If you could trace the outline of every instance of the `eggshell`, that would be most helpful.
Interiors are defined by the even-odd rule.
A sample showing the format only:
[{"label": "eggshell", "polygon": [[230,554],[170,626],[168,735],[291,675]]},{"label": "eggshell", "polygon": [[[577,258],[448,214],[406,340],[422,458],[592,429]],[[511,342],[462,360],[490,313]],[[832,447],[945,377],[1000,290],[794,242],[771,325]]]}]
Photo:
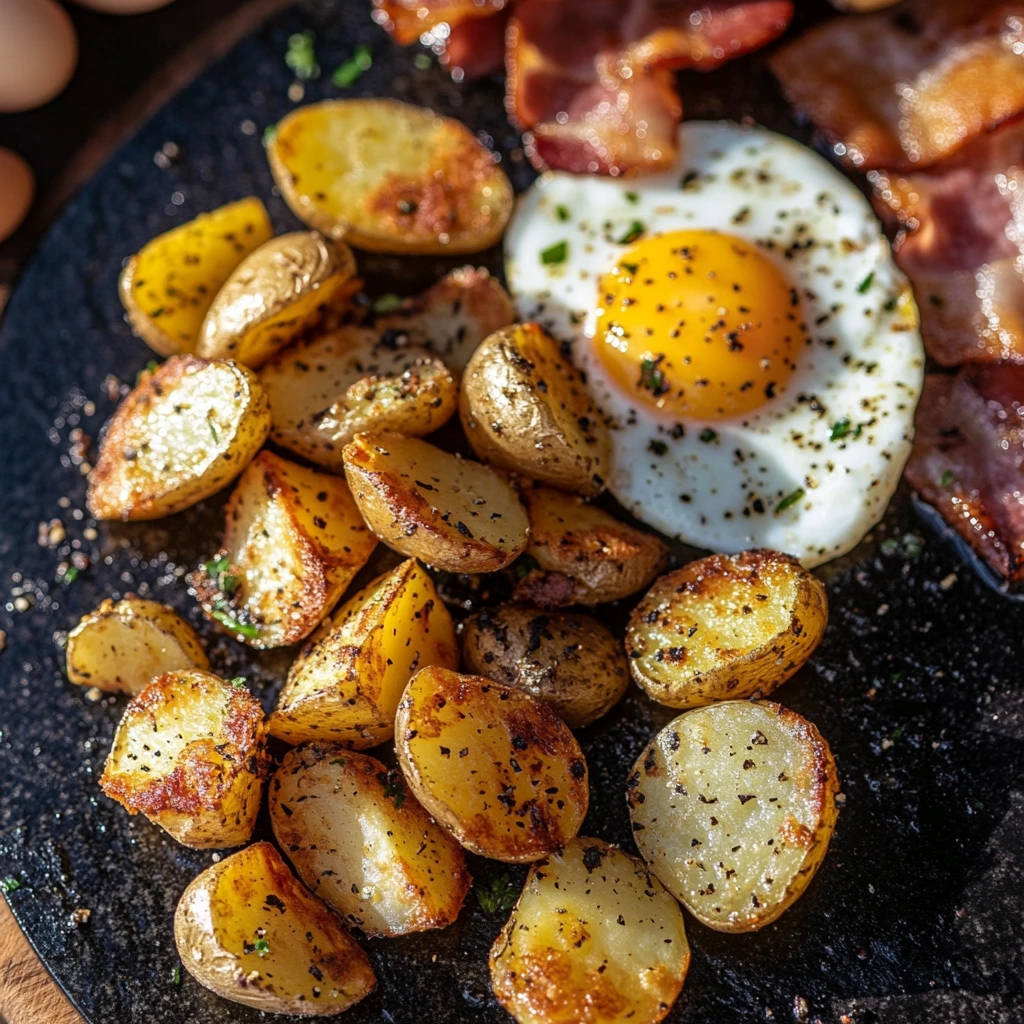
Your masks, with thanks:
[{"label": "eggshell", "polygon": [[0,5],[0,113],[27,110],[44,104],[60,93],[67,84],[77,63],[78,45],[74,27],[66,11],[53,0],[1,0]]},{"label": "eggshell", "polygon": [[28,164],[17,154],[7,148],[0,148],[0,243],[14,232],[23,220],[31,205],[34,194],[34,176]]}]

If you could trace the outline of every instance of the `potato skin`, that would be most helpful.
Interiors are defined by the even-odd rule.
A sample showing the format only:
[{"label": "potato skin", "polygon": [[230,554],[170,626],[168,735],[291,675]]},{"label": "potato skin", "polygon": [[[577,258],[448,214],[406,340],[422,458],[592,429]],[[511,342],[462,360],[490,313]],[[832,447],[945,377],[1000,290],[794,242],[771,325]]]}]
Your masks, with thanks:
[{"label": "potato skin", "polygon": [[775,551],[757,550],[731,555],[712,555],[687,565],[659,579],[632,612],[626,634],[626,647],[633,678],[653,699],[673,707],[696,707],[719,700],[766,696],[803,666],[823,635],[828,620],[825,586],[794,558]]},{"label": "potato skin", "polygon": [[604,489],[610,458],[610,438],[602,415],[593,402],[578,371],[560,351],[557,342],[535,322],[506,327],[487,338],[475,351],[464,373],[460,398],[460,415],[469,444],[479,458],[495,466],[587,496],[595,496]]},{"label": "potato skin", "polygon": [[154,678],[168,672],[194,668],[205,670],[209,668],[209,662],[196,631],[169,607],[154,601],[132,597],[116,602],[106,598],[97,609],[83,617],[68,637],[66,660],[68,678],[72,682],[110,692],[137,694]]},{"label": "potato skin", "polygon": [[527,511],[530,524],[530,542],[525,553],[537,564],[517,583],[515,599],[550,609],[580,604],[589,605],[622,599],[649,585],[668,561],[668,547],[660,538],[619,521],[601,508],[550,487],[520,485],[520,497]]},{"label": "potato skin", "polygon": [[683,713],[657,734],[637,761],[627,783],[627,797],[635,840],[644,858],[663,884],[702,922],[717,931],[752,932],[777,919],[802,894],[824,858],[838,815],[835,799],[839,786],[835,763],[827,743],[811,722],[771,701],[727,701]]},{"label": "potato skin", "polygon": [[387,99],[329,100],[301,107],[282,119],[266,149],[271,169],[287,203],[300,219],[325,234],[369,251],[403,253],[450,254],[477,252],[494,244],[503,234],[514,200],[511,184],[490,153],[464,124],[418,107]]},{"label": "potato skin", "polygon": [[99,783],[107,796],[123,805],[130,814],[142,813],[182,844],[196,849],[233,847],[247,841],[254,827],[269,762],[265,753],[265,731],[262,708],[245,687],[234,687],[209,672],[193,670],[168,673],[153,680],[129,702],[117,731]]},{"label": "potato skin", "polygon": [[270,1013],[307,1017],[339,1015],[370,993],[377,982],[366,954],[342,926],[336,917],[296,879],[271,843],[258,842],[208,867],[190,883],[180,898],[174,916],[174,938],[182,964],[201,984],[223,998]]},{"label": "potato skin", "polygon": [[599,839],[577,837],[562,850],[532,865],[520,898],[490,953],[491,986],[499,1003],[521,1024],[656,1024],[667,1015],[682,988],[691,958],[680,907],[640,860]]},{"label": "potato skin", "polygon": [[352,492],[368,525],[380,539],[399,552],[451,572],[468,573],[491,572],[506,566],[527,546],[528,520],[513,488],[487,466],[449,454],[421,440],[389,432],[365,432],[357,435],[344,451],[345,472]]},{"label": "potato skin", "polygon": [[468,850],[500,861],[529,862],[560,848],[578,832],[589,803],[586,762],[575,737],[547,705],[519,689],[508,688],[483,677],[458,674],[447,669],[427,667],[413,676],[399,705],[395,726],[397,759],[411,789],[429,813]]},{"label": "potato skin", "polygon": [[266,209],[258,198],[248,197],[197,217],[156,237],[128,260],[119,280],[119,294],[133,330],[148,346],[163,357],[195,350],[203,319],[214,297],[235,268],[249,253],[272,237],[273,231]]},{"label": "potato skin", "polygon": [[272,355],[322,321],[326,309],[348,297],[357,286],[354,254],[345,244],[326,239],[315,232],[300,231],[274,237],[246,257],[226,281],[212,302],[200,329],[196,352],[204,358],[230,358],[257,369]]},{"label": "potato skin", "polygon": [[401,774],[368,755],[356,753],[340,745],[315,743],[288,751],[269,785],[269,811],[276,840],[287,853],[300,879],[351,925],[371,936],[393,936],[446,927],[455,921],[472,884],[461,847],[434,821],[408,791]]},{"label": "potato skin", "polygon": [[371,748],[392,738],[397,706],[410,677],[424,665],[458,668],[458,651],[452,619],[427,573],[412,559],[377,578],[343,605],[311,639],[294,663],[268,722],[269,733],[292,744],[313,740],[336,741],[354,749]]},{"label": "potato skin", "polygon": [[270,410],[264,390],[252,371],[231,361],[210,361],[190,355],[173,356],[152,373],[143,373],[138,384],[119,406],[109,424],[88,483],[87,506],[95,519],[146,520],[174,514],[215,493],[238,476],[262,445],[270,429]]},{"label": "potato skin", "polygon": [[547,703],[570,728],[584,727],[609,711],[622,697],[629,684],[629,668],[621,645],[606,627],[590,616],[576,613],[548,613],[520,604],[506,604],[484,610],[464,621],[461,637],[464,667],[467,671],[522,690]]}]

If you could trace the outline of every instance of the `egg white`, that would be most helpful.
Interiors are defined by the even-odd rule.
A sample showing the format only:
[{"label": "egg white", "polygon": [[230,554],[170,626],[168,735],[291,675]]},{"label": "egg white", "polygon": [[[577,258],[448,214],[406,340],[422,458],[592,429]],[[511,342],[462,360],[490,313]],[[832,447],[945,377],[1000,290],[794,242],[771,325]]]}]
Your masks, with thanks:
[{"label": "egg white", "polygon": [[[912,295],[869,204],[853,184],[821,157],[791,139],[766,130],[727,123],[685,122],[680,129],[680,158],[670,171],[626,181],[553,172],[544,175],[521,197],[505,238],[506,274],[521,320],[539,320],[558,338],[569,342],[571,354],[612,427],[611,493],[641,520],[692,545],[724,553],[764,546],[788,552],[810,567],[849,551],[880,518],[896,488],[911,446],[914,411],[923,381],[924,357]],[[810,338],[785,389],[752,413],[710,421],[686,419],[638,403],[612,381],[593,351],[599,278],[614,266],[635,221],[649,234],[700,227],[742,237],[779,265],[797,291]],[[542,254],[567,242],[564,262],[545,262]]]}]

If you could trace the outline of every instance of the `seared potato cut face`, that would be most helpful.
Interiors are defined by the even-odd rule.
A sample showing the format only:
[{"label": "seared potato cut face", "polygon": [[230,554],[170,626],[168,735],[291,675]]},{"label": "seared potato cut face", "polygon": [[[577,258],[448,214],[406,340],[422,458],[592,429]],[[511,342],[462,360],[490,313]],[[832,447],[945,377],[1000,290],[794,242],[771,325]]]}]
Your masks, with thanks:
[{"label": "seared potato cut face", "polygon": [[316,743],[289,751],[269,785],[269,806],[274,835],[304,883],[353,926],[372,936],[392,936],[445,927],[455,921],[471,885],[462,850],[409,793],[399,771],[389,770],[378,760],[336,745]]},{"label": "seared potato cut face", "polygon": [[197,217],[153,239],[127,261],[119,282],[120,297],[134,332],[159,354],[165,356],[194,351],[198,339],[200,327],[214,297],[240,262],[274,234],[267,212],[260,199],[249,197]]},{"label": "seared potato cut face", "polygon": [[206,613],[237,637],[257,649],[296,643],[310,634],[331,610],[376,547],[376,539],[364,523],[343,478],[292,463],[264,450],[254,459],[240,479],[226,507],[226,524],[223,549],[188,578]]},{"label": "seared potato cut face", "polygon": [[641,861],[599,839],[574,838],[563,849],[532,865],[521,896],[490,953],[491,983],[498,1002],[521,1024],[654,1024],[664,1018],[681,991],[691,957],[680,907]]},{"label": "seared potato cut face", "polygon": [[465,266],[451,271],[436,284],[420,295],[404,302],[393,312],[375,317],[374,325],[378,332],[402,339],[405,343],[425,346],[435,351],[452,370],[462,373],[474,351],[486,337],[515,321],[515,309],[510,297],[498,280],[491,276],[487,269]]},{"label": "seared potato cut face", "polygon": [[460,394],[460,415],[467,438],[476,455],[490,464],[591,497],[603,491],[609,466],[610,444],[605,420],[591,399],[577,369],[560,352],[557,343],[537,323],[511,325],[489,337],[477,349],[466,368]]},{"label": "seared potato cut face", "polygon": [[823,859],[838,815],[834,798],[839,786],[830,748],[811,722],[773,702],[728,701],[684,713],[663,729],[637,761],[626,787],[635,840],[644,858],[663,884],[703,923],[720,931],[751,932],[773,921],[801,895]]},{"label": "seared potato cut face", "polygon": [[345,471],[352,493],[367,523],[380,539],[399,552],[451,572],[472,573],[496,571],[509,563],[526,547],[528,531],[527,516],[513,488],[487,466],[447,453],[424,441],[389,432],[366,432],[358,435],[344,450]]},{"label": "seared potato cut face", "polygon": [[823,584],[790,556],[773,551],[758,550],[732,555],[711,555],[661,577],[634,609],[627,629],[626,646],[634,679],[655,700],[677,708],[696,707],[718,700],[765,696],[790,677],[805,663],[823,635],[827,621],[827,601]]},{"label": "seared potato cut face", "polygon": [[526,508],[530,524],[530,542],[526,553],[537,565],[529,569],[517,585],[515,597],[549,609],[577,604],[593,604],[623,599],[648,585],[666,565],[669,549],[659,538],[621,522],[602,509],[588,504],[582,499],[548,487],[522,487],[520,496]]},{"label": "seared potato cut face", "polygon": [[197,981],[221,997],[270,1013],[309,1017],[337,1015],[357,1003],[372,991],[377,981],[366,954],[335,916],[296,879],[276,849],[269,842],[258,842],[207,868],[188,885],[180,899],[174,916],[174,938],[182,964]]},{"label": "seared potato cut face", "polygon": [[223,848],[236,846],[249,840],[259,808],[267,765],[263,713],[259,704],[244,686],[238,688],[207,672],[194,670],[168,673],[152,681],[130,701],[115,735],[100,783],[106,795],[120,803],[132,814],[142,813],[183,845],[195,848]]},{"label": "seared potato cut face", "polygon": [[561,847],[578,832],[588,806],[587,768],[581,749],[569,729],[546,704],[517,689],[506,687],[480,676],[462,675],[443,668],[424,668],[411,679],[399,706],[395,726],[398,761],[414,794],[433,817],[446,827],[467,850],[498,860],[518,863],[535,860]]},{"label": "seared potato cut face", "polygon": [[270,411],[265,393],[254,373],[231,361],[210,361],[187,355],[173,356],[152,373],[144,373],[135,389],[123,400],[111,420],[100,447],[99,457],[89,477],[87,508],[96,519],[146,520],[174,514],[217,492],[240,474],[262,445],[270,429]]},{"label": "seared potato cut face", "polygon": [[111,692],[138,693],[155,677],[177,670],[208,669],[209,663],[196,631],[170,608],[155,601],[132,598],[115,602],[107,599],[94,611],[85,616],[68,636],[66,655],[69,681]]},{"label": "seared potato cut face", "polygon": [[295,660],[268,724],[269,733],[294,745],[311,740],[337,741],[356,749],[370,748],[393,738],[396,711],[407,682],[422,666],[435,665],[453,669],[458,667],[458,650],[452,620],[427,573],[412,559],[379,577],[342,606]]},{"label": "seared potato cut face", "polygon": [[506,604],[477,613],[463,623],[462,640],[463,665],[467,671],[525,691],[548,704],[571,729],[585,726],[608,712],[621,698],[629,684],[629,670],[621,644],[604,625],[586,614],[544,612],[524,605]]},{"label": "seared potato cut face", "polygon": [[348,325],[330,333],[291,346],[263,367],[260,376],[270,399],[273,423],[271,437],[276,443],[319,464],[342,472],[344,448],[358,432],[383,429],[421,437],[439,428],[455,413],[458,401],[458,380],[439,358],[423,347],[383,344],[377,331]]},{"label": "seared potato cut face", "polygon": [[477,252],[492,245],[501,237],[513,206],[512,185],[491,154],[465,125],[427,110],[388,99],[330,100],[302,107],[282,119],[266,150],[274,177],[291,209],[309,226],[360,248],[378,252],[448,254]]},{"label": "seared potato cut face", "polygon": [[300,231],[272,238],[249,255],[234,271],[214,298],[201,327],[196,352],[207,358],[230,358],[257,369],[272,355],[319,323],[330,306],[338,304],[356,289],[354,255],[345,244],[328,240],[316,233]]}]

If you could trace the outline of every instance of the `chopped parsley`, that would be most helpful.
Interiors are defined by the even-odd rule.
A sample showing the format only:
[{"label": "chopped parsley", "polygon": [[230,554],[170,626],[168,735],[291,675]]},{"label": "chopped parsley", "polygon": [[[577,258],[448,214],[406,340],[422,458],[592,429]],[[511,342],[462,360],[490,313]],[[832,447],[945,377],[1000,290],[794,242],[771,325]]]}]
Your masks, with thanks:
[{"label": "chopped parsley", "polygon": [[314,80],[320,76],[320,68],[316,58],[315,47],[315,34],[311,29],[300,33],[293,34],[289,37],[285,60],[286,65],[292,70],[296,78],[302,81]]},{"label": "chopped parsley", "polygon": [[798,503],[806,496],[806,490],[803,488],[798,488],[783,498],[782,498],[776,507],[775,514],[780,514]]},{"label": "chopped parsley", "polygon": [[257,938],[253,944],[253,951],[257,953],[261,958],[270,952],[269,942],[263,938]]},{"label": "chopped parsley", "polygon": [[390,312],[398,308],[402,303],[402,298],[394,293],[386,293],[375,300],[372,307],[373,312],[379,314]]},{"label": "chopped parsley", "polygon": [[880,545],[880,550],[883,555],[890,556],[896,553],[899,548],[899,541],[895,538],[886,538]]},{"label": "chopped parsley", "polygon": [[344,766],[346,762],[344,758],[340,757],[330,760],[328,764],[333,765]]},{"label": "chopped parsley", "polygon": [[423,71],[427,70],[433,65],[430,56],[426,53],[421,52],[416,55],[413,60],[414,67],[419,70]]},{"label": "chopped parsley", "polygon": [[563,204],[558,204],[555,209],[556,215],[559,221],[566,222],[570,220],[571,214],[569,209]]},{"label": "chopped parsley", "polygon": [[230,680],[230,684],[233,688],[238,689],[246,688],[246,677],[242,676],[235,677]]},{"label": "chopped parsley", "polygon": [[891,297],[883,304],[883,309],[887,312],[892,312],[896,309],[898,300],[897,297]]},{"label": "chopped parsley", "polygon": [[668,446],[664,441],[657,439],[651,439],[648,444],[647,450],[653,454],[659,456],[664,456],[668,450]]},{"label": "chopped parsley", "polygon": [[176,964],[172,970],[171,977],[172,983],[176,986],[180,986],[181,982],[181,968],[180,964]]},{"label": "chopped parsley", "polygon": [[68,567],[63,576],[62,581],[65,585],[69,585],[75,582],[79,576],[80,570],[73,565]]},{"label": "chopped parsley", "polygon": [[523,554],[516,562],[514,567],[516,578],[521,580],[533,570],[539,568],[539,564],[535,558],[527,554]]},{"label": "chopped parsley", "polygon": [[699,172],[695,171],[688,171],[682,176],[680,183],[680,188],[683,190],[691,190],[695,185],[699,176]]},{"label": "chopped parsley", "polygon": [[507,872],[503,872],[482,885],[478,883],[475,889],[480,906],[485,912],[490,914],[510,911],[515,904],[521,891]]},{"label": "chopped parsley", "polygon": [[265,147],[276,137],[277,131],[277,123],[266,125],[262,137],[262,143]]},{"label": "chopped parsley", "polygon": [[159,369],[160,365],[156,360],[149,360],[144,368],[137,374],[135,384],[137,386],[141,383],[144,376],[155,372]]},{"label": "chopped parsley", "polygon": [[625,271],[631,276],[634,276],[638,270],[638,263],[619,262],[619,267]]},{"label": "chopped parsley", "polygon": [[372,52],[368,46],[360,44],[351,58],[340,65],[335,69],[331,77],[332,84],[340,88],[347,88],[354,84],[372,65],[373,61]]},{"label": "chopped parsley", "polygon": [[638,202],[640,197],[638,193],[634,191],[627,191],[624,195],[626,200],[631,203],[634,204]]},{"label": "chopped parsley", "polygon": [[893,538],[886,538],[880,545],[881,554],[888,556],[901,552],[912,560],[917,560],[923,552],[923,541],[918,535],[907,533],[901,539]]},{"label": "chopped parsley", "polygon": [[860,294],[866,293],[870,287],[874,279],[874,271],[870,271],[867,275],[856,287],[856,291]]},{"label": "chopped parsley", "polygon": [[905,731],[903,727],[895,727],[889,737],[894,741],[899,740],[903,735]]},{"label": "chopped parsley", "polygon": [[215,444],[219,444],[219,437],[218,432],[214,423],[211,418],[208,422],[209,429],[213,440]]},{"label": "chopped parsley", "polygon": [[664,358],[664,354],[653,358],[647,356],[641,360],[638,386],[646,389],[656,396],[663,394],[670,389],[664,373],[659,367]]},{"label": "chopped parsley", "polygon": [[830,440],[834,442],[842,439],[851,433],[852,426],[850,420],[845,418],[838,421],[832,426],[830,434]]},{"label": "chopped parsley", "polygon": [[221,608],[214,608],[211,612],[212,617],[232,632],[250,639],[255,639],[259,637],[259,628],[254,624],[241,622],[229,613]]},{"label": "chopped parsley", "polygon": [[955,475],[952,470],[947,470],[943,472],[940,479],[940,483],[942,487],[948,487],[955,479]]},{"label": "chopped parsley", "polygon": [[617,244],[623,245],[632,243],[641,237],[645,232],[646,228],[643,222],[638,220],[634,220],[626,231],[617,240]]},{"label": "chopped parsley", "polygon": [[16,877],[8,875],[0,883],[0,887],[6,895],[12,893],[22,887],[22,883]]},{"label": "chopped parsley", "polygon": [[384,797],[393,800],[396,809],[400,809],[404,803],[405,795],[405,791],[399,781],[398,772],[393,769],[390,771],[379,772],[377,775],[378,781],[382,783]]},{"label": "chopped parsley", "polygon": [[546,265],[561,264],[566,260],[568,251],[568,242],[563,240],[541,251],[540,256],[541,262]]},{"label": "chopped parsley", "polygon": [[704,428],[699,436],[701,442],[706,444],[717,440],[718,436],[716,431],[710,428]]},{"label": "chopped parsley", "polygon": [[216,586],[223,594],[229,597],[236,592],[241,583],[241,578],[229,572],[230,558],[225,554],[203,564],[204,569],[209,577],[213,579]]}]

